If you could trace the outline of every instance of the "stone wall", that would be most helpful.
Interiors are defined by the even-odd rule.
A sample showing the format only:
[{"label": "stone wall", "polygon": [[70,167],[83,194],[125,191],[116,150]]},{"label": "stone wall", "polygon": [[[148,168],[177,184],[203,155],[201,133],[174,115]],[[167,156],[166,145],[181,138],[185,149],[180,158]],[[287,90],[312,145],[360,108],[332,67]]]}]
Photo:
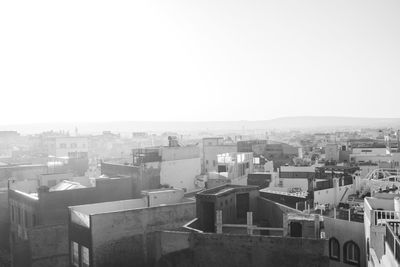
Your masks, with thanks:
[{"label": "stone wall", "polygon": [[28,237],[30,245],[31,265],[33,267],[61,267],[68,266],[69,262],[68,228],[67,225],[54,225],[50,226],[46,226],[36,227],[29,229],[28,233]]}]

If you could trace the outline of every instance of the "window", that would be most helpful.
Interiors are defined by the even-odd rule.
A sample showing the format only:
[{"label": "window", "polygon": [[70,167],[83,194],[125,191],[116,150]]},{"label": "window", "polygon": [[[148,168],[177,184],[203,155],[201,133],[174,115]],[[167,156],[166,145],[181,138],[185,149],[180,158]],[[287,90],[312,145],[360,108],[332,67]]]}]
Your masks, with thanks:
[{"label": "window", "polygon": [[71,260],[72,266],[74,266],[79,267],[79,247],[78,243],[72,241],[71,244]]},{"label": "window", "polygon": [[335,238],[330,238],[329,241],[329,255],[330,259],[337,260],[335,261],[340,261],[340,246],[338,240]]},{"label": "window", "polygon": [[81,246],[81,266],[84,267],[89,267],[89,261],[90,263],[89,256],[89,249],[83,246]]},{"label": "window", "polygon": [[350,264],[354,265],[359,266],[360,262],[360,250],[358,246],[355,242],[351,241],[349,241],[345,243],[343,248],[344,256],[344,262]]}]

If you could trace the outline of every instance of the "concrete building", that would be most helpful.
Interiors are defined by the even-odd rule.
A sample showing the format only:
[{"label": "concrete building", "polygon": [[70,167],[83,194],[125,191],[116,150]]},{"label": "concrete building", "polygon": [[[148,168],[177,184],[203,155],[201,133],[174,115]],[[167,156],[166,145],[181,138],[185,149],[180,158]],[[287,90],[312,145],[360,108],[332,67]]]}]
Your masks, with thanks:
[{"label": "concrete building", "polygon": [[253,152],[257,155],[261,155],[265,157],[268,161],[273,161],[274,165],[274,169],[277,170],[281,166],[292,163],[294,158],[299,156],[299,148],[289,145],[285,143],[269,143],[267,144],[259,144],[253,145]]},{"label": "concrete building", "polygon": [[[160,233],[160,252],[157,256],[157,266],[263,266],[329,266],[328,249],[327,239],[320,239],[320,223],[318,215],[308,215],[260,197],[256,187],[224,185],[220,187],[204,191],[196,194],[196,206],[197,218],[184,227],[191,232],[168,232],[164,231]],[[306,252],[300,242],[309,248]],[[238,214],[244,215],[238,218]]]},{"label": "concrete building", "polygon": [[70,182],[64,182],[49,189],[48,187],[40,187],[37,192],[24,192],[17,189],[10,188],[8,192],[8,197],[10,216],[10,244],[12,257],[11,261],[13,266],[19,266],[23,267],[34,266],[67,266],[69,257],[68,244],[68,206],[116,200],[129,199],[133,197],[134,193],[131,178],[105,178],[96,180],[96,186],[86,188],[78,183]]},{"label": "concrete building", "polygon": [[236,185],[247,185],[247,178],[248,174],[253,173],[253,153],[225,153],[217,155],[217,170],[218,174],[224,178],[230,183]]},{"label": "concrete building", "polygon": [[324,217],[323,220],[324,233],[329,243],[329,250],[330,266],[334,267],[367,266],[367,262],[365,240],[364,224],[359,222],[350,221],[332,218],[328,217]]},{"label": "concrete building", "polygon": [[38,179],[39,175],[43,174],[48,173],[48,166],[43,164],[8,164],[6,165],[0,166],[0,188],[7,188],[9,179],[20,181],[25,180]]},{"label": "concrete building", "polygon": [[196,146],[180,146],[175,139],[171,139],[169,146],[156,147],[140,149],[134,149],[132,152],[134,165],[138,165],[143,164],[147,167],[160,170],[159,184],[163,186],[181,188],[189,192],[197,189],[196,182],[196,177],[201,174],[201,166],[200,149]]},{"label": "concrete building", "polygon": [[399,252],[400,244],[399,236],[400,216],[400,200],[399,195],[391,194],[381,194],[381,196],[365,198],[364,207],[365,244],[367,251],[367,256],[368,266],[400,266],[400,256]]},{"label": "concrete building", "polygon": [[257,198],[259,195],[258,188],[254,186],[223,185],[215,188],[206,190],[196,194],[196,211],[198,222],[198,229],[205,232],[215,232],[216,219],[215,215],[217,210],[222,210],[222,223],[232,224],[238,222],[245,222],[247,217],[247,212],[251,211],[255,212],[257,208]]},{"label": "concrete building", "polygon": [[214,138],[203,138],[202,143],[202,173],[213,172],[217,172],[217,155],[227,153],[232,153],[237,152],[237,144],[231,142],[227,142],[221,137]]},{"label": "concrete building", "polygon": [[140,197],[142,190],[156,189],[160,188],[160,167],[144,160],[140,162],[139,161],[131,165],[121,164],[110,162],[101,162],[101,172],[102,176],[111,177],[121,177],[130,178],[132,181],[132,185],[134,194],[133,197],[136,198]]},{"label": "concrete building", "polygon": [[327,144],[325,148],[325,160],[328,161],[339,162],[340,154],[340,152],[339,145],[335,143],[331,144]]},{"label": "concrete building", "polygon": [[195,217],[195,204],[193,200],[183,198],[183,190],[167,190],[148,191],[143,198],[70,207],[69,237],[70,257],[70,266],[94,266],[98,267],[107,266],[154,266],[157,240],[156,231],[165,230],[176,230],[181,228]]},{"label": "concrete building", "polygon": [[260,145],[266,145],[268,141],[266,140],[254,139],[256,140],[252,140],[238,141],[237,144],[237,152],[254,152],[254,150],[253,146]]},{"label": "concrete building", "polygon": [[46,147],[48,155],[51,155],[57,157],[82,158],[88,158],[88,137],[73,137],[67,136],[65,137],[49,137],[44,140],[44,146]]},{"label": "concrete building", "polygon": [[297,188],[302,190],[300,191],[307,191],[313,189],[313,182],[315,178],[315,166],[309,166],[305,167],[297,166],[281,166],[279,169],[279,183],[277,186],[283,187],[291,189],[292,188]]}]

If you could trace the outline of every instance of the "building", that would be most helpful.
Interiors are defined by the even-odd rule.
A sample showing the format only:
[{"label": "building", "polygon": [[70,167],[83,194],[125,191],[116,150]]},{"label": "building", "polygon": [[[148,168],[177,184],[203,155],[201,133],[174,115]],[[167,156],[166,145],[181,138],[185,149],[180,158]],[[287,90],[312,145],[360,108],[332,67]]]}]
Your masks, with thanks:
[{"label": "building", "polygon": [[151,168],[160,170],[159,177],[159,184],[165,187],[181,188],[188,192],[196,190],[197,188],[195,181],[197,176],[201,174],[201,165],[200,150],[198,146],[180,146],[177,142],[177,140],[170,137],[169,146],[156,147],[139,149],[132,150],[133,158],[133,164],[138,165],[142,164]]},{"label": "building", "polygon": [[294,158],[299,156],[299,148],[283,143],[269,143],[267,144],[257,144],[253,145],[253,152],[257,155],[261,155],[265,157],[268,161],[273,161],[274,165],[274,169],[277,170],[281,166],[292,163]]},{"label": "building", "polygon": [[7,188],[9,179],[20,181],[25,180],[37,179],[39,175],[43,174],[48,173],[48,166],[43,164],[8,164],[6,165],[0,166],[0,188]]},{"label": "building", "polygon": [[53,187],[40,187],[36,192],[28,191],[22,191],[11,187],[8,192],[8,197],[10,216],[10,244],[12,259],[11,257],[12,266],[19,266],[23,267],[34,266],[67,266],[69,261],[68,240],[68,206],[119,200],[132,198],[134,195],[132,183],[132,179],[128,178],[106,178],[102,179],[96,179],[96,187],[85,187],[75,182],[64,181]]},{"label": "building", "polygon": [[231,142],[227,142],[221,137],[217,137],[213,138],[203,138],[202,143],[202,173],[213,172],[217,172],[217,155],[227,153],[232,153],[237,152],[237,144]]},{"label": "building", "polygon": [[327,144],[325,148],[325,160],[328,161],[339,162],[340,154],[340,152],[338,144],[334,143],[332,144]]},{"label": "building", "polygon": [[195,204],[193,200],[183,198],[183,191],[175,189],[163,189],[144,192],[144,198],[76,206],[70,207],[69,236],[70,258],[70,266],[148,266],[154,266],[157,240],[156,231],[165,230],[176,230],[181,228],[195,217]]},{"label": "building", "polygon": [[400,255],[398,254],[400,246],[399,234],[398,234],[400,222],[400,198],[395,194],[388,194],[384,193],[374,197],[369,197],[365,198],[364,207],[365,245],[366,243],[368,266],[400,266]]},{"label": "building", "polygon": [[302,191],[307,191],[313,189],[313,182],[315,178],[315,166],[305,166],[307,167],[299,166],[280,166],[279,169],[279,182],[278,186],[287,188],[291,189],[292,188],[300,189]]},{"label": "building", "polygon": [[134,194],[133,197],[136,198],[140,197],[142,189],[143,190],[155,189],[160,188],[160,166],[153,164],[150,162],[142,161],[144,162],[136,162],[133,164],[122,164],[111,162],[101,162],[101,175],[107,177],[121,177],[130,178],[132,181],[132,186]]},{"label": "building", "polygon": [[237,152],[254,152],[253,146],[258,145],[266,145],[268,141],[266,140],[254,139],[256,140],[252,140],[238,141],[237,144]]},{"label": "building", "polygon": [[48,155],[56,157],[82,158],[88,158],[88,137],[76,137],[66,136],[64,137],[49,137],[44,140],[44,146],[46,147]]},{"label": "building", "polygon": [[265,199],[259,196],[257,187],[226,185],[196,193],[196,207],[197,219],[184,226],[189,232],[176,231],[172,232],[163,231],[159,233],[160,247],[157,257],[157,266],[266,266],[329,266],[328,249],[328,243],[326,239],[320,238],[320,223],[318,215],[308,215]]},{"label": "building", "polygon": [[198,229],[205,232],[215,232],[216,219],[215,215],[217,210],[222,210],[222,223],[231,224],[241,221],[240,222],[246,221],[247,216],[247,212],[251,211],[255,212],[257,208],[257,198],[259,195],[258,188],[254,186],[223,185],[215,188],[206,190],[196,194],[196,213],[198,221]]}]

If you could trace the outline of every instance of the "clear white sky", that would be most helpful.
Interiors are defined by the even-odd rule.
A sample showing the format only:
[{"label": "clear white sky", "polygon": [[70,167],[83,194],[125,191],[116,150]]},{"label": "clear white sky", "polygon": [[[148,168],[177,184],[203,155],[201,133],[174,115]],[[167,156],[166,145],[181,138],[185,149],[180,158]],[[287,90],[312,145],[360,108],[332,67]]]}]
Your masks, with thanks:
[{"label": "clear white sky", "polygon": [[400,0],[370,0],[292,0],[221,0],[85,1],[22,1],[0,1],[0,124],[33,122],[135,120],[256,120],[287,116],[312,115],[386,117],[400,117]]}]

